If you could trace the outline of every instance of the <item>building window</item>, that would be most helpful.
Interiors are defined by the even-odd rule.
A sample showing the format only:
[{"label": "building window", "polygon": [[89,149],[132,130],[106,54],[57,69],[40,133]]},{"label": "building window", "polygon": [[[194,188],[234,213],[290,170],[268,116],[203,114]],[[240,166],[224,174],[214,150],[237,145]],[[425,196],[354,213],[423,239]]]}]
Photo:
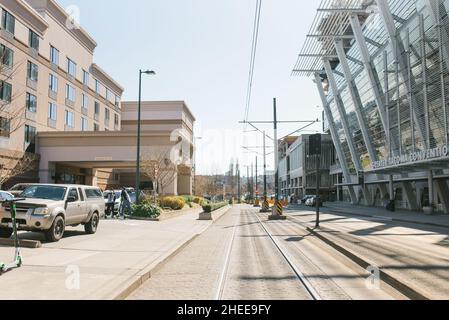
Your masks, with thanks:
[{"label": "building window", "polygon": [[107,108],[105,108],[105,121],[106,123],[110,121],[110,110]]},{"label": "building window", "polygon": [[74,63],[71,59],[67,58],[67,73],[71,76],[75,78],[76,78],[76,63]]},{"label": "building window", "polygon": [[83,94],[82,95],[82,108],[86,109],[86,110],[88,109],[89,99],[87,95]]},{"label": "building window", "polygon": [[15,32],[15,17],[5,10],[3,10],[2,15],[2,28],[12,34],[16,33]]},{"label": "building window", "polygon": [[49,103],[48,112],[48,119],[55,121],[57,120],[57,105],[53,103]]},{"label": "building window", "polygon": [[10,136],[10,120],[6,118],[2,117],[0,117],[0,137],[4,137],[9,138]]},{"label": "building window", "polygon": [[86,86],[90,85],[89,84],[89,76],[90,76],[88,72],[84,70],[83,71],[83,84]]},{"label": "building window", "polygon": [[94,131],[100,131],[100,127],[99,124],[95,123],[94,124]]},{"label": "building window", "polygon": [[115,114],[114,117],[114,123],[115,127],[118,127],[119,123],[119,118],[118,114]]},{"label": "building window", "polygon": [[0,46],[0,60],[3,65],[7,67],[12,68],[13,66],[13,50],[9,48],[2,44]]},{"label": "building window", "polygon": [[120,97],[116,95],[115,98],[115,105],[118,109],[120,106]]},{"label": "building window", "polygon": [[88,120],[86,118],[82,117],[81,120],[81,131],[88,131]]},{"label": "building window", "polygon": [[57,92],[58,90],[58,79],[55,75],[51,74],[49,76],[49,89],[54,92]]},{"label": "building window", "polygon": [[106,100],[111,101],[111,93],[109,89],[107,87],[106,89]]},{"label": "building window", "polygon": [[65,125],[71,128],[73,128],[75,127],[74,118],[74,113],[67,110],[65,112]]},{"label": "building window", "polygon": [[4,101],[5,102],[10,103],[12,98],[12,85],[6,82],[2,81],[0,81],[0,100]]},{"label": "building window", "polygon": [[95,115],[99,115],[100,113],[100,105],[97,101],[96,103],[95,101],[94,110]]},{"label": "building window", "polygon": [[38,66],[35,64],[29,61],[28,62],[27,75],[29,80],[36,82],[38,81]]},{"label": "building window", "polygon": [[37,51],[39,51],[39,37],[34,31],[30,30],[29,31],[29,47]]},{"label": "building window", "polygon": [[95,91],[98,95],[100,92],[100,83],[96,78],[95,80]]},{"label": "building window", "polygon": [[35,95],[28,93],[26,95],[26,106],[27,110],[31,112],[36,113],[37,109],[37,98]]},{"label": "building window", "polygon": [[66,99],[72,102],[75,102],[76,98],[76,95],[75,88],[68,84],[66,86]]},{"label": "building window", "polygon": [[25,151],[31,153],[35,153],[35,148],[36,132],[36,128],[32,126],[26,125],[25,126]]},{"label": "building window", "polygon": [[59,50],[58,50],[52,46],[50,48],[50,62],[53,64],[58,66],[59,64]]}]

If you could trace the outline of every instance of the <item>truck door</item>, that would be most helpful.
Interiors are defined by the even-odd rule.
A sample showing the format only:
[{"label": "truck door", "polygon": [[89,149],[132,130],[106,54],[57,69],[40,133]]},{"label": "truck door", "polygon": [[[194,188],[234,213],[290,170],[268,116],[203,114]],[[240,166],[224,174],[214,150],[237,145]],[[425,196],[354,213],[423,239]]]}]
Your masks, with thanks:
[{"label": "truck door", "polygon": [[87,199],[85,194],[82,188],[78,188],[78,192],[79,192],[81,206],[82,210],[80,210],[80,217],[84,223],[85,222],[88,217],[90,213],[90,208],[87,203]]},{"label": "truck door", "polygon": [[71,202],[67,202],[66,207],[66,225],[71,225],[78,224],[82,221],[80,221],[84,207],[83,208],[83,204],[80,200],[80,196],[79,196],[77,188],[70,188],[69,193],[68,191],[67,199],[71,198],[75,201]]}]

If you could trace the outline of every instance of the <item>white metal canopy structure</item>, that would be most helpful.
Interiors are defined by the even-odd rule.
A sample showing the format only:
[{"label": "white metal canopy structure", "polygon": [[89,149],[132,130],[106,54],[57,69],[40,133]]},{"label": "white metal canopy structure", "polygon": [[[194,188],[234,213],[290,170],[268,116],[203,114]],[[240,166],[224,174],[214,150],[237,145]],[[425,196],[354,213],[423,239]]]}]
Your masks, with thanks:
[{"label": "white metal canopy structure", "polygon": [[449,212],[449,202],[444,195],[449,193],[448,183],[449,171],[449,99],[449,0],[322,0],[293,70],[292,75],[312,78],[316,83],[325,111],[326,129],[332,136],[337,152],[339,171],[335,174],[341,174],[348,198],[353,202],[382,203],[379,198],[400,201],[400,206],[412,209],[418,209],[427,203],[433,203],[442,211]]}]

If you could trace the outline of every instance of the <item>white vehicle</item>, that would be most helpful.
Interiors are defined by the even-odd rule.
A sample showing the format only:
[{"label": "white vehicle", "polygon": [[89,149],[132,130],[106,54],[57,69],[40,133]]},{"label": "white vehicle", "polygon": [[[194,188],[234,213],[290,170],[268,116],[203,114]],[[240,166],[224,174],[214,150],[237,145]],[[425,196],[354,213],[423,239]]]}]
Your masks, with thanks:
[{"label": "white vehicle", "polygon": [[114,214],[117,214],[119,211],[120,206],[121,202],[121,190],[108,190],[103,193],[105,204],[107,206],[109,200],[109,196],[112,192],[112,196],[115,200],[114,201]]},{"label": "white vehicle", "polygon": [[[96,234],[100,219],[105,213],[105,205],[102,193],[100,189],[92,186],[67,185],[35,184],[26,188],[20,196],[26,200],[16,202],[17,212],[17,220],[18,230],[24,231],[43,232],[48,242],[58,242],[63,236],[67,225],[74,227],[79,225],[83,225],[87,234]],[[0,207],[0,237],[9,238],[12,233],[12,222],[9,205],[5,204]]]},{"label": "white vehicle", "polygon": [[15,197],[10,193],[5,191],[1,191],[0,189],[0,202],[7,200],[11,200]]}]

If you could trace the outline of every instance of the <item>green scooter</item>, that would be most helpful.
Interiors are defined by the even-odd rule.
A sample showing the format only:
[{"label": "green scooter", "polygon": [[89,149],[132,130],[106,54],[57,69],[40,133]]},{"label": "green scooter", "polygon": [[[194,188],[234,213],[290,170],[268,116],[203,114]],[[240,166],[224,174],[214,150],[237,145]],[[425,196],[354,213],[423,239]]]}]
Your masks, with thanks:
[{"label": "green scooter", "polygon": [[15,254],[13,262],[6,264],[0,262],[0,275],[9,271],[13,269],[20,268],[23,262],[20,250],[20,245],[18,236],[17,232],[16,213],[16,203],[26,199],[16,198],[15,199],[3,201],[2,205],[5,206],[5,205],[9,206],[11,214],[13,233],[15,249]]}]

